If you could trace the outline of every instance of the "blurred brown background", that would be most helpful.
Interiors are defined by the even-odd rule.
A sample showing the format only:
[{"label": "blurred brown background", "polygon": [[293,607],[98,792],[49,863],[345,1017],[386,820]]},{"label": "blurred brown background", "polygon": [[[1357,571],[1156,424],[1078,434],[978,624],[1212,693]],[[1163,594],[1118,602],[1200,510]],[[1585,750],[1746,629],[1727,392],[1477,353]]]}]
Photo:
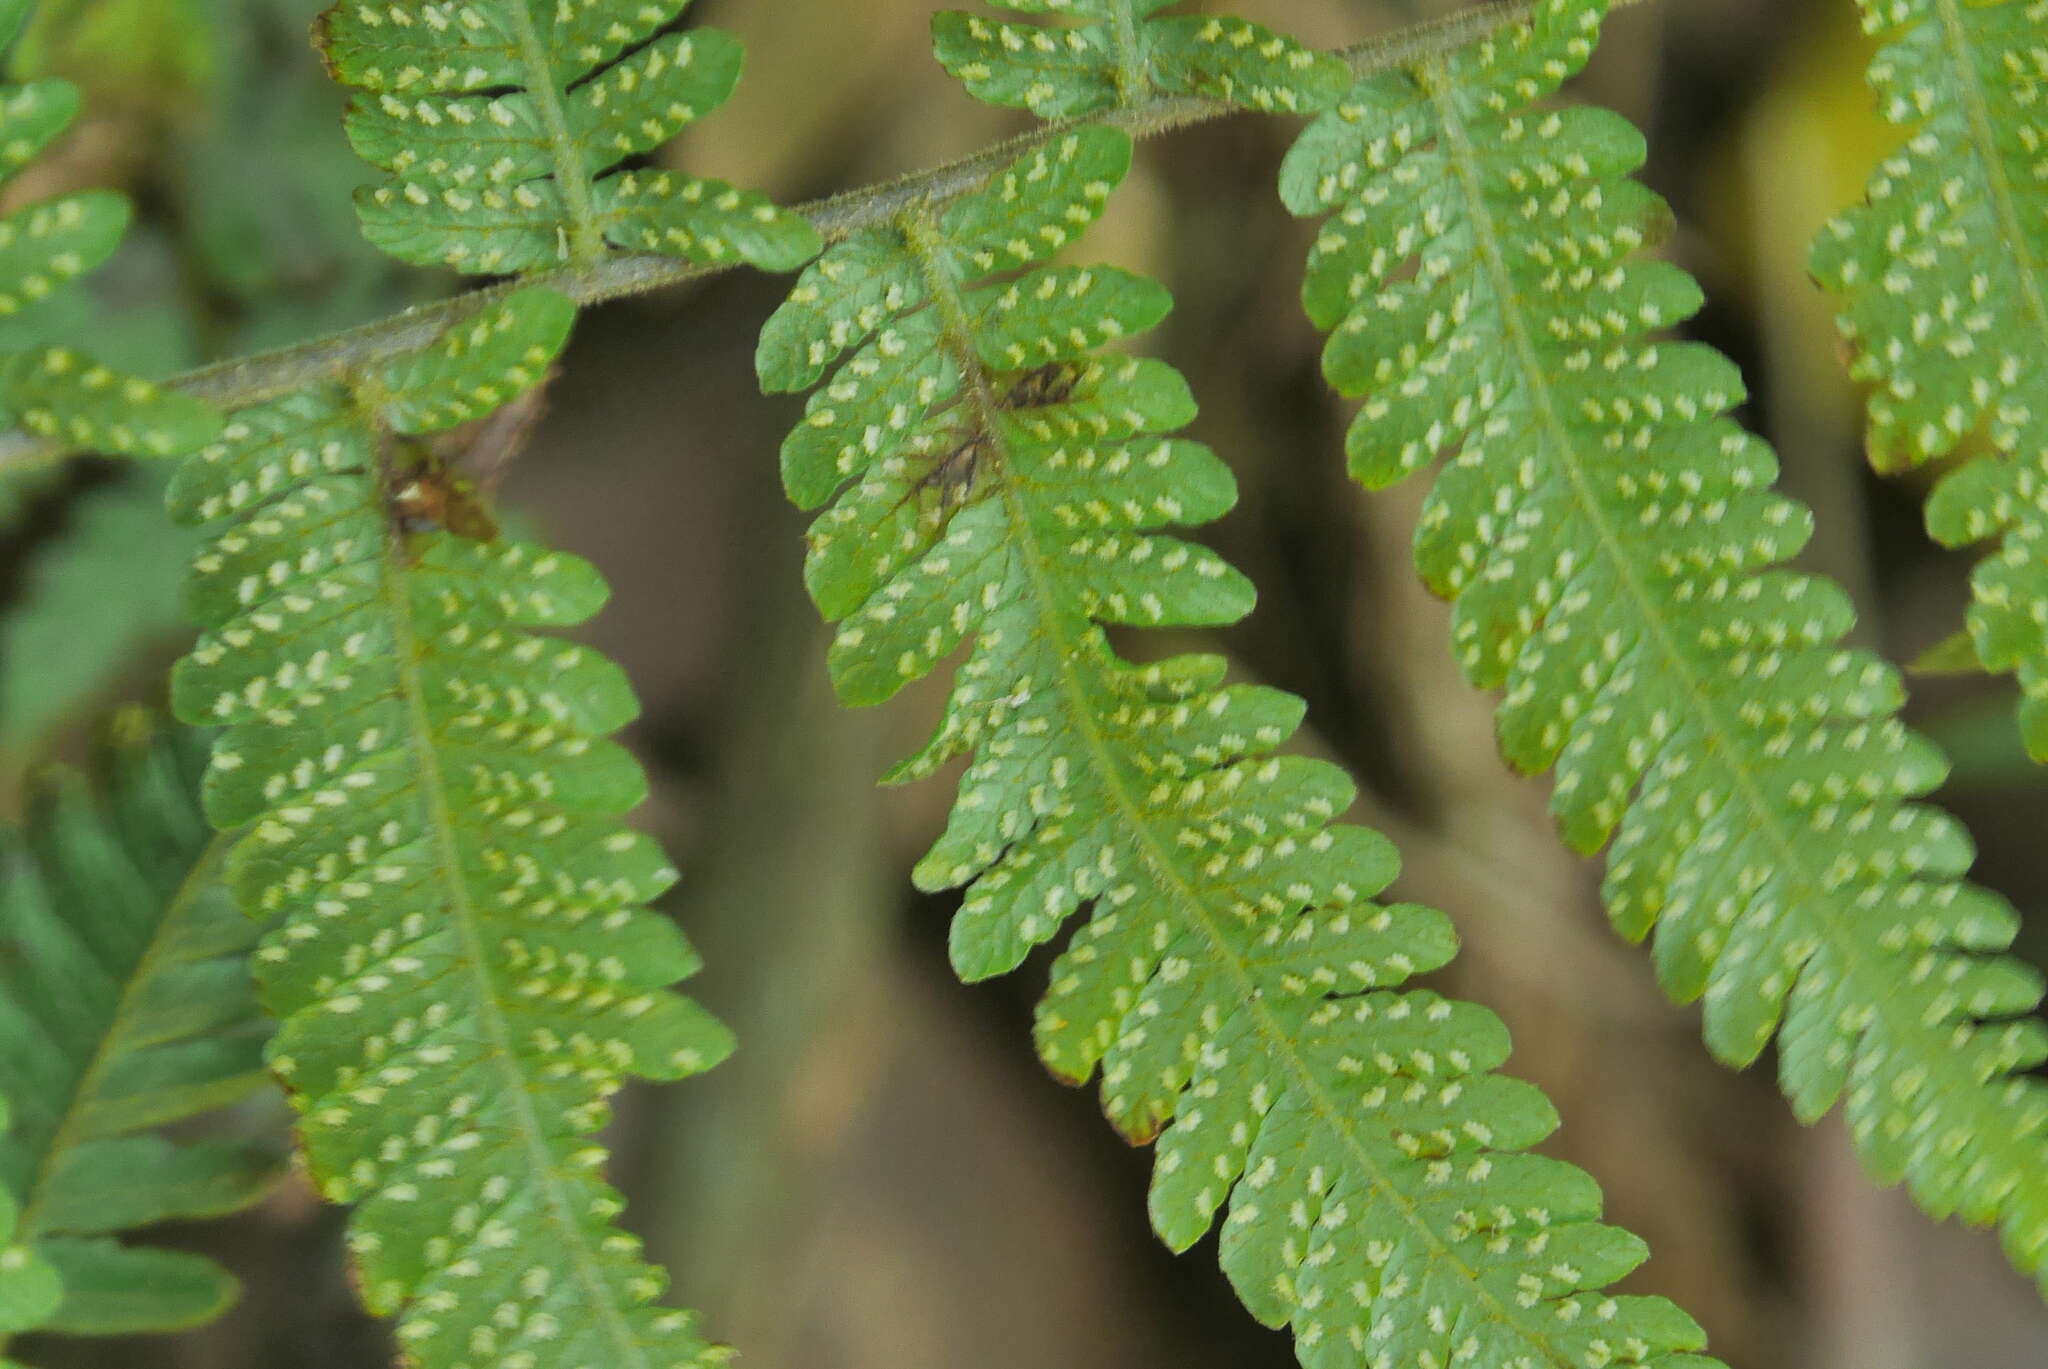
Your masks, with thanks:
[{"label": "blurred brown background", "polygon": [[[644,818],[680,854],[688,878],[673,907],[711,966],[694,988],[742,1034],[742,1053],[704,1082],[623,1099],[615,1138],[636,1228],[751,1369],[1249,1369],[1293,1363],[1288,1340],[1248,1321],[1204,1250],[1176,1261],[1145,1229],[1146,1156],[1121,1146],[1084,1093],[1059,1088],[1033,1062],[1027,1027],[1043,964],[994,986],[963,990],[945,969],[946,901],[915,898],[906,871],[943,821],[948,785],[877,791],[872,778],[924,735],[935,695],[864,715],[838,709],[823,679],[823,636],[798,581],[804,520],[781,499],[774,453],[798,406],[755,396],[750,352],[781,284],[738,276],[605,310],[585,320],[545,429],[506,490],[516,516],[605,569],[617,596],[591,637],[625,664],[647,705],[633,737],[659,795]],[[1598,867],[1567,856],[1548,831],[1545,783],[1512,779],[1491,749],[1490,703],[1457,680],[1442,608],[1417,589],[1406,552],[1421,487],[1368,499],[1342,479],[1342,408],[1320,384],[1317,339],[1295,302],[1308,235],[1272,193],[1292,124],[1242,117],[1152,142],[1092,250],[1167,279],[1180,309],[1151,345],[1188,371],[1205,410],[1194,430],[1238,470],[1244,503],[1210,535],[1262,588],[1261,611],[1222,643],[1250,674],[1308,697],[1312,746],[1349,766],[1368,794],[1356,816],[1392,832],[1408,860],[1398,894],[1450,910],[1468,945],[1445,987],[1495,1007],[1516,1032],[1518,1070],[1551,1091],[1567,1122],[1554,1147],[1603,1180],[1615,1220],[1647,1236],[1657,1254],[1630,1286],[1671,1295],[1707,1324],[1720,1356],[1745,1369],[2018,1369],[2048,1363],[2048,1314],[1985,1236],[1932,1225],[1863,1180],[1836,1127],[1796,1128],[1762,1068],[1737,1077],[1708,1062],[1693,1014],[1660,999],[1645,955],[1610,935],[1596,901]],[[1803,271],[1806,242],[1895,136],[1871,119],[1852,0],[1660,0],[1619,13],[1581,94],[1621,109],[1650,132],[1649,182],[1675,202],[1684,228],[1673,248],[1713,301],[1695,329],[1742,361],[1756,394],[1748,416],[1781,446],[1790,486],[1819,508],[1821,532],[1805,561],[1852,586],[1870,643],[1908,660],[1959,626],[1967,562],[1932,550],[1918,527],[1918,488],[1868,479],[1825,305]],[[367,256],[341,207],[354,167],[302,30],[318,0],[64,0],[19,62],[81,76],[101,110],[50,176],[127,183],[148,220],[95,316],[159,370],[320,331],[446,287]],[[748,39],[751,71],[736,103],[689,133],[672,155],[694,169],[802,200],[967,154],[1022,122],[968,102],[926,55],[931,0],[700,0],[692,14]],[[148,692],[178,638],[144,555],[66,579],[66,537],[109,516],[150,527],[148,481],[84,466],[21,486],[0,531],[0,591],[18,604],[61,592],[122,622],[99,632],[70,616],[28,643],[0,635],[0,776],[64,749],[104,700]],[[363,1369],[389,1360],[381,1332],[351,1311],[332,1216],[289,1187],[251,1225],[183,1236],[219,1250],[251,1283],[240,1311],[196,1338],[45,1355],[47,1363],[213,1369]],[[2048,776],[2020,756],[2002,681],[1918,680],[1914,716],[1959,759],[1947,800],[1980,836],[1982,877],[2035,915],[2048,898]],[[1451,7],[1414,0],[1229,0],[1225,8],[1333,47]],[[93,663],[78,679],[9,683],[31,652]],[[2048,922],[2034,917],[2028,953],[2041,960]]]}]

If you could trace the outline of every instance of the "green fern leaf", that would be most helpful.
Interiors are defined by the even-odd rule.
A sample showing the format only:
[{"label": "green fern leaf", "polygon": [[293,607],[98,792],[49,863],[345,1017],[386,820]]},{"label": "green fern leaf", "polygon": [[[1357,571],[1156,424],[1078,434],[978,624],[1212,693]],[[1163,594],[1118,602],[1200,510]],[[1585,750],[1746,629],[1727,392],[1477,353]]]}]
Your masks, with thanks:
[{"label": "green fern leaf", "polygon": [[142,380],[119,374],[70,348],[54,347],[17,355],[0,366],[0,425],[16,427],[80,451],[148,458],[176,457],[196,449],[218,434],[222,420],[202,403]]},{"label": "green fern leaf", "polygon": [[733,37],[713,28],[664,33],[690,0],[480,0],[457,7],[440,0],[343,0],[323,16],[318,35],[336,79],[359,91],[346,123],[358,154],[392,176],[358,197],[365,233],[379,247],[404,261],[476,274],[515,274],[602,258],[609,244],[716,264],[738,259],[769,270],[790,270],[815,256],[822,245],[812,225],[750,191],[674,173],[614,169],[654,149],[729,99],[741,73],[742,49]]},{"label": "green fern leaf", "polygon": [[1991,670],[2016,670],[2023,691],[2022,728],[2035,759],[2048,760],[2048,637],[2033,611],[2048,595],[2048,510],[2041,491],[2048,468],[2048,190],[2037,171],[2048,78],[2048,14],[2035,4],[1865,3],[1865,29],[1888,38],[1870,71],[1886,117],[1913,134],[1870,183],[1866,203],[1832,222],[1814,248],[1814,273],[1838,295],[1855,378],[1869,383],[1869,448],[1879,468],[1905,468],[1952,454],[1979,430],[1987,433],[1993,452],[1944,480],[1928,510],[1930,532],[1952,547],[2000,538],[2001,547],[1976,573],[1969,627],[1978,657]]},{"label": "green fern leaf", "polygon": [[769,391],[818,390],[784,453],[791,494],[808,507],[832,501],[811,530],[810,587],[838,628],[831,672],[849,703],[884,701],[966,646],[937,735],[894,778],[926,776],[954,755],[973,753],[949,827],[916,871],[923,889],[966,888],[951,934],[952,962],[971,981],[1011,971],[1083,909],[1090,915],[1057,957],[1036,1024],[1037,1049],[1056,1075],[1079,1084],[1099,1072],[1107,1115],[1133,1141],[1159,1140],[1150,1203],[1155,1229],[1176,1250],[1198,1242],[1227,1204],[1221,1259],[1248,1306],[1268,1324],[1293,1324],[1303,1364],[1647,1365],[1702,1369],[1700,1329],[1669,1302],[1600,1292],[1644,1258],[1637,1238],[1600,1224],[1598,1187],[1572,1166],[1524,1153],[1557,1125],[1539,1091],[1494,1072],[1508,1054],[1505,1028],[1486,1010],[1401,986],[1453,957],[1455,936],[1437,911],[1371,902],[1398,866],[1384,837],[1332,821],[1355,797],[1349,778],[1325,763],[1275,754],[1302,722],[1301,701],[1274,690],[1223,684],[1223,662],[1202,656],[1134,666],[1112,651],[1104,626],[1224,626],[1251,610],[1253,588],[1218,556],[1160,531],[1219,518],[1236,502],[1232,475],[1206,447],[1171,435],[1195,415],[1186,384],[1168,365],[1097,350],[1155,325],[1170,305],[1163,288],[1123,272],[1042,264],[1098,215],[1131,162],[1127,137],[1087,126],[1064,133],[934,219],[922,210],[838,244],[807,271],[764,333],[758,368]]},{"label": "green fern leaf", "polygon": [[935,48],[940,62],[978,98],[993,104],[1024,108],[1048,120],[1122,107],[1156,94],[1202,96],[1265,112],[1306,113],[1328,107],[1351,83],[1343,60],[1313,51],[1262,26],[1230,17],[1156,15],[1173,0],[990,0],[998,8],[1030,15],[1052,15],[1081,22],[1061,27],[997,21],[961,11],[944,11],[934,17]]},{"label": "green fern leaf", "polygon": [[[0,1186],[0,1346],[13,1335],[39,1328],[55,1313],[62,1300],[63,1291],[55,1270],[22,1240],[17,1203],[4,1186]],[[12,1122],[7,1103],[0,1097],[0,1140],[4,1138]],[[0,1369],[16,1369],[12,1361],[0,1359]]]},{"label": "green fern leaf", "polygon": [[1449,457],[1417,532],[1417,560],[1430,586],[1455,601],[1456,651],[1475,684],[1506,689],[1498,723],[1506,756],[1523,771],[1558,770],[1552,806],[1571,845],[1590,854],[1613,840],[1604,892],[1615,924],[1633,939],[1656,933],[1656,967],[1674,998],[1704,999],[1706,1039],[1722,1060],[1747,1065],[1777,1036],[1781,1082],[1801,1118],[1816,1119],[1845,1096],[1856,1145],[1878,1176],[1907,1183],[1926,1210],[1999,1225],[2016,1263],[2048,1278],[2048,1088],[2025,1073],[2048,1056],[2037,975],[2007,956],[2016,918],[2003,901],[1960,881],[1974,854],[1960,826],[1917,800],[1944,778],[1943,756],[1898,722],[1898,675],[1873,657],[1839,647],[1853,610],[1833,583],[1775,568],[1806,540],[1810,512],[1773,491],[1775,456],[1725,416],[1744,394],[1733,366],[1709,348],[1654,337],[1699,307],[1699,289],[1680,269],[1640,257],[1669,231],[1669,210],[1629,175],[1644,158],[1637,131],[1604,110],[1528,108],[1586,60],[1605,6],[1597,0],[1547,0],[1533,15],[1469,49],[1365,81],[1304,135],[1284,171],[1284,196],[1298,214],[1327,214],[1304,292],[1309,313],[1332,333],[1325,368],[1338,389],[1366,400],[1348,441],[1354,474],[1376,487]]},{"label": "green fern leaf", "polygon": [[565,339],[574,309],[558,294],[528,289],[357,388],[311,390],[234,416],[225,439],[185,464],[169,496],[181,519],[226,525],[196,560],[192,605],[208,632],[173,678],[179,712],[225,728],[206,787],[207,811],[222,828],[250,828],[228,859],[228,882],[248,912],[282,923],[257,954],[260,990],[281,1025],[270,1062],[294,1093],[310,1169],[329,1200],[357,1204],[350,1236],[371,1310],[398,1315],[405,1350],[421,1366],[642,1369],[719,1362],[686,1313],[652,1305],[664,1282],[612,1221],[622,1202],[600,1177],[606,1098],[631,1077],[678,1079],[712,1066],[731,1049],[725,1029],[667,987],[697,969],[696,957],[669,923],[645,909],[676,877],[659,849],[616,823],[646,792],[639,766],[609,736],[637,707],[619,670],[592,651],[525,631],[583,622],[607,597],[597,571],[572,556],[428,527],[436,504],[407,498],[454,481],[437,454],[405,437],[478,417],[541,382]]},{"label": "green fern leaf", "polygon": [[[51,347],[0,355],[0,426],[21,428],[79,449],[139,457],[177,456],[195,449],[218,433],[219,419],[198,402],[118,374],[68,349]],[[12,319],[34,308],[103,265],[118,248],[132,216],[127,200],[111,191],[86,190],[22,206],[0,220],[0,318]],[[0,87],[0,184],[11,180],[55,141],[77,118],[81,96],[69,82],[51,79]],[[13,42],[32,6],[22,0],[0,9],[0,49]]]},{"label": "green fern leaf", "polygon": [[[0,426],[20,428],[83,450],[140,457],[173,457],[193,450],[217,434],[220,420],[198,402],[116,373],[69,349],[52,347],[0,356]],[[26,205],[0,219],[0,319],[25,313],[105,263],[118,247],[132,215],[125,198],[108,191],[88,190]],[[80,102],[76,88],[60,80],[44,80],[0,87],[0,183],[7,182],[40,154],[75,120]],[[0,13],[0,47],[17,32],[28,11],[24,3]]]},{"label": "green fern leaf", "polygon": [[1835,219],[1820,236],[1813,257],[1814,273],[1843,299],[1842,332],[1853,348],[1855,376],[1872,384],[1869,411],[1872,456],[1882,468],[1908,467],[1949,454],[1987,419],[2004,446],[2030,415],[2048,405],[2048,188],[2035,172],[2039,141],[2048,128],[2039,108],[2048,71],[2048,15],[2024,0],[1984,0],[1965,6],[1946,0],[1859,0],[1866,30],[1888,40],[1869,72],[1886,119],[1912,129],[1912,138],[1872,178],[1866,204]]},{"label": "green fern leaf", "polygon": [[156,1129],[238,1100],[264,1084],[261,1055],[265,1035],[247,966],[258,928],[236,910],[218,881],[218,855],[199,810],[197,788],[205,748],[187,736],[153,738],[131,721],[122,725],[103,800],[62,775],[41,800],[22,840],[7,839],[0,894],[0,1005],[0,1088],[17,1101],[16,1125],[0,1142],[0,1187],[22,1201],[16,1235],[54,1270],[63,1287],[62,1303],[26,1325],[0,1317],[0,1330],[102,1335],[182,1329],[209,1320],[233,1301],[235,1280],[200,1256],[119,1243],[118,1234],[156,1223],[228,1214],[256,1202],[277,1175],[277,1156],[219,1140],[175,1144]]}]

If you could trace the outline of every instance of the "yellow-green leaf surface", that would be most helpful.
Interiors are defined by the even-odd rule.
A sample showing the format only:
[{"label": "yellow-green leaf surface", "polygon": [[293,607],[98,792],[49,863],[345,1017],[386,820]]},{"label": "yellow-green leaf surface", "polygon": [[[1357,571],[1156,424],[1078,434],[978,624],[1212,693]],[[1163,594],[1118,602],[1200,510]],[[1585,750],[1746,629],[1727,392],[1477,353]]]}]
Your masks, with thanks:
[{"label": "yellow-green leaf surface", "polygon": [[347,119],[348,134],[359,154],[391,176],[358,198],[366,235],[401,260],[476,274],[515,274],[596,261],[612,246],[663,253],[713,265],[739,259],[769,270],[791,270],[816,254],[821,244],[811,225],[754,193],[672,172],[651,175],[617,167],[666,143],[691,122],[727,102],[740,76],[743,55],[736,39],[716,29],[666,31],[690,0],[470,0],[455,15],[443,0],[343,0],[323,16],[318,35],[335,78],[359,92]]},{"label": "yellow-green leaf surface", "polygon": [[1277,690],[1228,684],[1219,658],[1183,657],[1137,666],[1114,652],[1105,627],[1224,626],[1251,611],[1253,588],[1215,553],[1163,531],[1222,517],[1237,497],[1231,473],[1204,445],[1172,435],[1196,414],[1186,382],[1167,364],[1101,349],[1157,324],[1170,302],[1157,284],[1111,269],[1044,265],[1101,213],[1132,155],[1123,133],[1088,127],[1061,134],[935,217],[918,212],[837,245],[807,271],[764,332],[758,367],[770,391],[817,389],[783,456],[792,497],[823,512],[811,529],[810,587],[838,629],[829,660],[840,694],[856,705],[883,701],[962,653],[938,731],[893,777],[926,777],[954,756],[970,756],[948,828],[915,872],[921,888],[966,890],[950,936],[954,967],[970,981],[1010,972],[1082,916],[1054,959],[1035,1034],[1048,1068],[1077,1085],[1097,1075],[1110,1121],[1133,1142],[1158,1141],[1150,1204],[1154,1228],[1176,1250],[1195,1245],[1222,1218],[1221,1260],[1247,1306],[1265,1323],[1293,1326],[1302,1363],[1315,1369],[1428,1364],[1574,1369],[1597,1363],[1708,1369],[1701,1329],[1669,1302],[1605,1291],[1645,1257],[1639,1239],[1601,1223],[1599,1188],[1577,1168],[1528,1153],[1558,1122],[1540,1091],[1500,1074],[1508,1034],[1487,1010],[1405,986],[1453,957],[1456,936],[1438,911],[1375,901],[1399,865],[1383,836],[1333,821],[1354,799],[1353,783],[1332,765],[1279,753],[1303,720],[1301,701]]},{"label": "yellow-green leaf surface", "polygon": [[349,1236],[369,1308],[399,1317],[399,1342],[420,1366],[662,1369],[720,1361],[688,1313],[657,1305],[665,1280],[613,1220],[623,1204],[602,1176],[607,1099],[630,1078],[678,1079],[715,1065],[732,1046],[725,1029],[670,987],[699,961],[672,924],[646,908],[677,876],[657,845],[618,823],[646,794],[641,767],[609,737],[633,717],[637,702],[618,668],[591,650],[530,630],[572,626],[596,613],[608,591],[587,562],[532,544],[471,538],[438,523],[428,487],[448,488],[433,456],[404,435],[477,418],[543,380],[574,314],[560,295],[530,290],[513,295],[360,391],[320,388],[235,414],[224,438],[184,465],[169,496],[179,517],[215,528],[191,578],[192,607],[207,632],[173,678],[180,713],[224,729],[205,788],[208,812],[222,829],[245,830],[228,861],[228,883],[247,912],[276,925],[256,956],[263,1000],[281,1024],[269,1061],[293,1093],[310,1170],[327,1198],[356,1205]]},{"label": "yellow-green leaf surface", "polygon": [[1706,1040],[1720,1059],[1748,1065],[1776,1040],[1781,1084],[1801,1118],[1815,1119],[1843,1100],[1859,1152],[1881,1179],[1905,1182],[1928,1212],[1998,1226],[2015,1263],[2048,1282],[2048,1089],[2030,1071],[2048,1055],[2038,975],[2006,952],[2018,922],[2004,901],[1963,881],[1974,848],[1956,821],[1919,801],[1945,777],[1946,758],[1899,722],[1902,685],[1890,666],[1840,644],[1854,613],[1838,585],[1781,568],[1809,534],[1810,511],[1774,491],[1775,454],[1726,416],[1745,396],[1735,367],[1714,350],[1661,335],[1700,307],[1699,287],[1676,267],[1644,257],[1670,231],[1669,209],[1630,175],[1644,159],[1640,134],[1604,110],[1533,106],[1587,59],[1606,6],[1601,0],[1546,0],[1533,15],[1464,50],[1366,80],[1302,137],[1282,177],[1291,208],[1326,217],[1309,266],[1306,306],[1331,336],[1324,363],[1333,385],[1365,401],[1348,438],[1353,473],[1374,488],[1441,463],[1417,533],[1416,556],[1429,585],[1454,601],[1455,650],[1474,684],[1505,689],[1498,720],[1504,753],[1519,770],[1557,772],[1552,805],[1568,842],[1588,854],[1611,844],[1604,895],[1615,924],[1632,939],[1652,936],[1662,984],[1679,1001],[1703,1000]]}]

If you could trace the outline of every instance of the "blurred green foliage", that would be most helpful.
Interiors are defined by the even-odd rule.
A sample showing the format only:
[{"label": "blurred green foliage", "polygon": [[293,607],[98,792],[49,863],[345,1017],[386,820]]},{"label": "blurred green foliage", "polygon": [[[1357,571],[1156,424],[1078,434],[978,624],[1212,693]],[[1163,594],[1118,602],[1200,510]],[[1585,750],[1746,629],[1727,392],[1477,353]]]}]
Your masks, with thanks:
[{"label": "blurred green foliage", "polygon": [[[46,0],[11,57],[13,77],[61,76],[83,87],[87,116],[42,174],[65,183],[116,184],[147,206],[117,259],[92,282],[67,288],[27,320],[0,320],[0,348],[29,347],[62,338],[129,372],[160,377],[223,357],[287,345],[389,313],[446,288],[438,278],[395,266],[362,239],[347,205],[366,174],[341,133],[342,96],[322,78],[306,33],[324,0]],[[149,472],[79,486],[36,504],[48,520],[19,551],[19,571],[0,591],[8,616],[0,635],[0,776],[17,770],[42,749],[50,729],[101,704],[109,681],[148,646],[173,647],[188,634],[179,585],[192,543],[160,515],[161,478]],[[0,477],[0,536],[20,520],[30,491],[52,487],[52,472]]]}]

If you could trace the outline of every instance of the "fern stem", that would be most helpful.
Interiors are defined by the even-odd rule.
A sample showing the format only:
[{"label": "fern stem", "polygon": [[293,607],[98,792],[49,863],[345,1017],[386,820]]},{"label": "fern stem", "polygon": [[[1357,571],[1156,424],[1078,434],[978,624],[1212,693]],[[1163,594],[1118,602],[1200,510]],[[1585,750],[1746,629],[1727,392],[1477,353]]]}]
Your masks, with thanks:
[{"label": "fern stem", "polygon": [[[646,294],[726,273],[740,266],[738,260],[706,265],[655,254],[618,254],[455,296],[301,344],[195,369],[165,383],[172,388],[223,409],[242,408],[353,375],[365,368],[425,348],[453,325],[500,302],[517,289],[542,285],[586,306]],[[1024,153],[1049,144],[1075,127],[1102,123],[1142,139],[1245,112],[1241,106],[1218,100],[1179,96],[1155,98],[1089,118],[1051,123],[941,166],[798,206],[830,244],[892,221],[915,204],[939,205],[972,193]],[[1360,78],[1458,49],[1504,24],[1529,16],[1537,7],[1535,0],[1499,0],[1415,24],[1338,50]],[[0,433],[0,471],[49,462],[72,454],[72,449],[23,432]],[[1648,0],[1613,0],[1612,8],[1628,7]]]}]

